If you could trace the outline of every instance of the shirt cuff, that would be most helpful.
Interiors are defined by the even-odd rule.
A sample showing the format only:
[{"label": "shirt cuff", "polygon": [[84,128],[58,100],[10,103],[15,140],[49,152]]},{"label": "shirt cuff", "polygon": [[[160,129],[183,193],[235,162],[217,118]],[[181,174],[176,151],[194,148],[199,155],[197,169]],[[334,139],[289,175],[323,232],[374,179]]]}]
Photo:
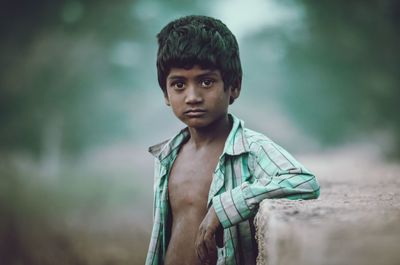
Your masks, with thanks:
[{"label": "shirt cuff", "polygon": [[223,228],[227,228],[237,224],[248,219],[252,215],[252,211],[250,209],[247,205],[243,195],[242,187],[240,186],[232,190],[228,191],[214,197],[213,200],[213,205],[218,218]]}]

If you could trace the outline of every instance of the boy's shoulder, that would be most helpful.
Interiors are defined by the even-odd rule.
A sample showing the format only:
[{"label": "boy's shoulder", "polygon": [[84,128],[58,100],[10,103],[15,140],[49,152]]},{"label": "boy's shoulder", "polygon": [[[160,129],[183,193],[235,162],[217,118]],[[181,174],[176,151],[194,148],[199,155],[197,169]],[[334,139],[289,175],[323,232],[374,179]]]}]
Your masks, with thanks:
[{"label": "boy's shoulder", "polygon": [[228,138],[225,145],[225,150],[228,154],[233,155],[237,155],[247,153],[249,153],[251,157],[257,157],[259,153],[264,152],[274,152],[274,150],[282,148],[279,146],[265,134],[251,129],[247,128],[244,121],[231,114],[230,114],[233,120],[233,124],[232,129]]},{"label": "boy's shoulder", "polygon": [[171,137],[170,139],[165,140],[159,143],[153,145],[149,147],[148,148],[148,152],[155,156],[158,156],[166,145],[167,145],[167,143],[171,141]]},{"label": "boy's shoulder", "polygon": [[149,153],[150,153],[154,156],[162,160],[166,157],[167,157],[174,152],[176,152],[183,143],[187,140],[189,136],[189,132],[187,127],[181,130],[174,136],[157,144],[153,145],[148,148]]},{"label": "boy's shoulder", "polygon": [[262,146],[266,146],[268,145],[275,144],[268,136],[260,132],[244,127],[243,130],[243,135],[245,140],[247,141],[248,151],[253,152],[257,152],[260,148]]}]

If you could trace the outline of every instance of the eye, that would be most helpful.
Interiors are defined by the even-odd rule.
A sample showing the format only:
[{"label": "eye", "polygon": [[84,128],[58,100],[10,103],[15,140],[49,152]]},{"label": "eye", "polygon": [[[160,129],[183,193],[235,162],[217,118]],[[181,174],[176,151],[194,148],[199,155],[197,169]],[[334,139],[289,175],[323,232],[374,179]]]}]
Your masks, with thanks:
[{"label": "eye", "polygon": [[201,82],[201,86],[206,88],[211,87],[214,83],[215,81],[212,79],[203,79]]},{"label": "eye", "polygon": [[181,90],[183,89],[185,85],[184,82],[180,81],[174,81],[176,82],[172,82],[170,86],[174,88],[176,90]]}]

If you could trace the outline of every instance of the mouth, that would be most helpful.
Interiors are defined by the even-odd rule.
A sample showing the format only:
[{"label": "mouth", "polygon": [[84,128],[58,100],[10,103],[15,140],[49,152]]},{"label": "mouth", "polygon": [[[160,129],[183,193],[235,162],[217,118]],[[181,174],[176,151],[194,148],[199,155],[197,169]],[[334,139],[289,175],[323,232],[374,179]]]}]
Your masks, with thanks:
[{"label": "mouth", "polygon": [[207,112],[203,109],[189,109],[184,112],[184,114],[190,117],[196,117],[204,115],[205,112]]}]

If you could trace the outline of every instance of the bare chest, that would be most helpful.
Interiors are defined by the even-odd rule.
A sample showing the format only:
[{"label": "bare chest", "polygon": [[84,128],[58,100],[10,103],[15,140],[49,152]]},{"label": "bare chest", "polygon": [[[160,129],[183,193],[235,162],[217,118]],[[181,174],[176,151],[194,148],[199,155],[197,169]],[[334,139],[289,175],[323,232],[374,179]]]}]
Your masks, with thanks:
[{"label": "bare chest", "polygon": [[177,156],[177,158],[171,170],[169,178],[168,187],[170,203],[172,210],[175,215],[187,209],[193,210],[205,213],[207,205],[207,200],[210,187],[213,178],[213,174],[219,158],[219,153],[215,152],[204,152],[197,154],[190,154],[183,152]]}]

